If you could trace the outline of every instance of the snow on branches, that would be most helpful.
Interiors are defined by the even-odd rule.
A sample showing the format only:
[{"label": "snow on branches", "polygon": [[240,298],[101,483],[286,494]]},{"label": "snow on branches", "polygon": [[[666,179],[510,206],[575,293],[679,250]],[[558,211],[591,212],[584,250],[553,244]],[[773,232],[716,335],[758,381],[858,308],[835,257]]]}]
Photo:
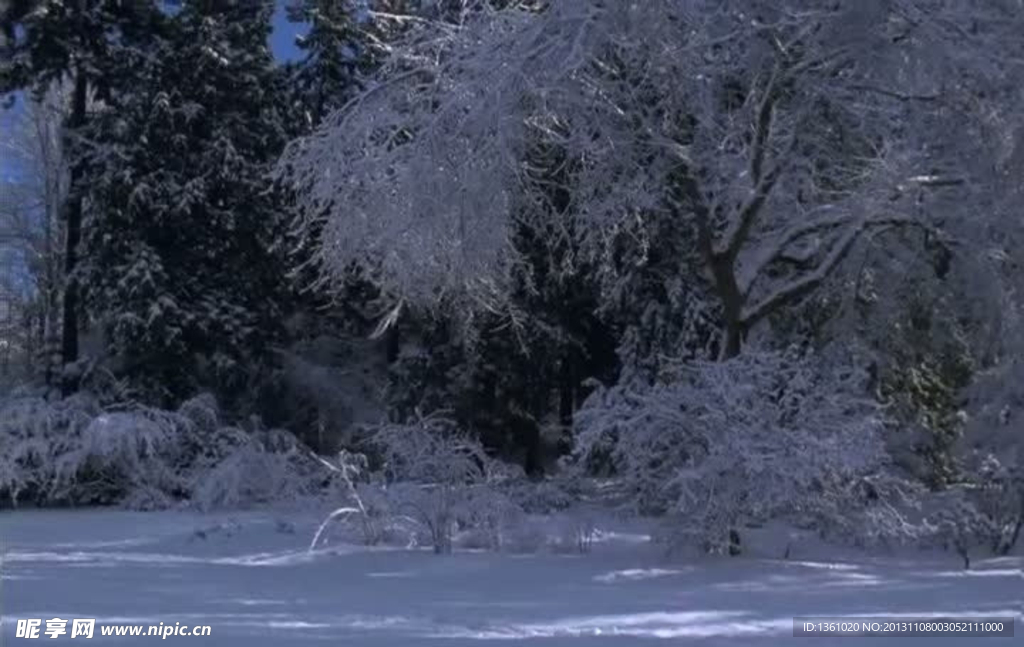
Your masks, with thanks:
[{"label": "snow on branches", "polygon": [[858,395],[857,375],[838,367],[815,367],[803,360],[782,355],[752,353],[730,361],[686,366],[659,383],[622,385],[596,392],[578,416],[577,457],[584,461],[603,455],[617,475],[632,487],[635,503],[641,510],[667,513],[673,524],[672,532],[680,537],[699,540],[710,551],[727,546],[731,531],[749,522],[783,518],[824,527],[849,518],[864,505],[873,478],[887,462],[881,439],[882,419],[874,405]]},{"label": "snow on branches", "polygon": [[[298,189],[301,228],[314,245],[327,280],[340,279],[354,262],[367,266],[378,283],[396,297],[427,304],[454,293],[493,303],[504,295],[508,268],[518,260],[508,238],[512,225],[553,216],[544,206],[554,181],[570,195],[573,226],[564,229],[592,259],[604,256],[609,238],[658,213],[695,228],[704,266],[722,310],[722,356],[733,356],[750,327],[821,286],[866,234],[895,227],[939,228],[953,196],[973,184],[978,150],[966,151],[986,139],[971,120],[988,111],[968,80],[992,76],[994,62],[976,54],[1014,43],[1006,23],[1021,22],[1020,12],[994,2],[973,10],[971,34],[958,26],[967,11],[958,3],[938,2],[926,16],[915,3],[743,2],[652,0],[634,3],[564,0],[475,11],[460,27],[417,29],[393,47],[394,59],[372,88],[332,115],[315,134],[290,146],[278,171]],[[538,147],[559,151],[565,166],[539,183],[528,153]],[[931,210],[931,195],[944,197]]]},{"label": "snow on branches", "polygon": [[[1024,527],[1024,433],[1022,409],[1024,405],[1024,363],[1021,358],[1019,345],[1010,344],[1003,351],[1007,354],[995,366],[984,373],[968,391],[970,407],[962,447],[963,453],[961,459],[967,472],[968,479],[974,483],[974,502],[979,516],[986,518],[992,537],[991,548],[998,553],[1008,553],[1017,542]],[[1010,319],[1008,325],[1020,326],[1020,322]],[[1024,333],[1024,328],[1013,331],[1018,335]]]}]

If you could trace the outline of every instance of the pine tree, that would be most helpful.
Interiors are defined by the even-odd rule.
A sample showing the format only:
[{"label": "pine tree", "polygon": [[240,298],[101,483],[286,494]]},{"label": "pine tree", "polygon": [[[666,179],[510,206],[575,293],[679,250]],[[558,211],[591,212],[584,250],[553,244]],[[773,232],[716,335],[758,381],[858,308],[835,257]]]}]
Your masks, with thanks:
[{"label": "pine tree", "polygon": [[297,46],[305,55],[293,68],[292,87],[306,113],[307,126],[315,126],[329,113],[351,99],[361,87],[364,77],[372,68],[379,54],[368,37],[365,28],[368,18],[366,4],[347,0],[292,0],[287,8],[289,20],[309,24],[308,32],[297,39]]},{"label": "pine tree", "polygon": [[89,310],[105,331],[116,369],[155,400],[173,403],[198,388],[211,388],[228,399],[242,393],[281,331],[283,299],[287,298],[284,238],[286,226],[281,196],[265,174],[290,135],[283,75],[268,49],[271,9],[252,3],[197,1],[184,3],[158,56],[137,63],[132,91],[115,96],[90,133],[103,144],[91,158],[90,216],[86,242],[90,262],[81,272],[89,290]]}]

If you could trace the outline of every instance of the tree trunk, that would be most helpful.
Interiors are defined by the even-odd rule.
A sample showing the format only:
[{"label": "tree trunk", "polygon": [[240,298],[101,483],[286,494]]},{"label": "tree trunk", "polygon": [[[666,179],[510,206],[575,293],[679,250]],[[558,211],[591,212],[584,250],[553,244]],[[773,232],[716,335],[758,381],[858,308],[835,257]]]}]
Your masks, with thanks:
[{"label": "tree trunk", "polygon": [[563,357],[560,371],[558,388],[559,406],[558,414],[561,431],[561,436],[559,440],[558,452],[560,456],[568,454],[571,450],[573,420],[576,404],[575,357],[573,353],[567,351]]},{"label": "tree trunk", "polygon": [[390,365],[397,361],[401,348],[401,336],[398,327],[397,321],[388,330],[386,334],[386,347],[385,351],[387,364]]},{"label": "tree trunk", "polygon": [[[77,264],[77,252],[81,237],[83,207],[80,183],[82,178],[82,164],[77,160],[71,164],[70,175],[70,191],[65,204],[64,293],[62,319],[62,340],[61,347],[62,362],[65,372],[61,382],[63,396],[67,396],[77,391],[79,384],[79,375],[67,371],[68,367],[79,359],[79,297],[77,280],[74,274]],[[72,101],[71,112],[67,121],[65,134],[74,133],[84,125],[86,118],[87,81],[83,70],[79,68],[76,72]]]},{"label": "tree trunk", "polygon": [[44,381],[48,391],[57,387],[59,372],[57,368],[61,363],[61,353],[59,337],[61,309],[59,268],[60,260],[54,251],[54,247],[51,237],[50,225],[48,227],[46,245],[46,272],[45,287],[43,293],[44,302],[41,326],[41,352],[40,359],[43,365]]},{"label": "tree trunk", "polygon": [[55,355],[53,311],[56,306],[52,288],[48,278],[44,294],[44,302],[40,336],[40,354],[39,358],[43,366],[44,383],[48,388],[53,387],[55,382],[54,377]]},{"label": "tree trunk", "polygon": [[729,536],[728,551],[729,556],[739,556],[742,552],[742,547],[740,536],[738,532],[735,528],[730,528],[728,535]]},{"label": "tree trunk", "polygon": [[723,286],[719,285],[719,295],[723,308],[723,317],[719,355],[719,360],[724,361],[737,357],[741,352],[745,329],[742,317],[743,300],[730,273],[728,282]]},{"label": "tree trunk", "polygon": [[540,430],[535,422],[523,416],[517,416],[516,424],[519,428],[518,436],[524,449],[524,471],[529,478],[540,478],[544,475],[543,453]]},{"label": "tree trunk", "polygon": [[571,427],[572,423],[575,406],[575,387],[573,359],[572,354],[567,352],[563,358],[560,369],[559,382],[559,423],[564,427]]},{"label": "tree trunk", "polygon": [[1004,542],[998,553],[1002,556],[1008,555],[1013,549],[1019,539],[1021,531],[1024,526],[1024,518],[1018,519],[1014,526],[1014,529],[1008,541]]},{"label": "tree trunk", "polygon": [[716,292],[722,307],[722,333],[719,351],[719,360],[723,361],[734,358],[740,354],[745,328],[743,317],[744,298],[737,282],[733,259],[728,256],[715,255],[708,250],[705,261],[709,264]]},{"label": "tree trunk", "polygon": [[969,550],[965,546],[959,545],[961,546],[957,546],[957,552],[961,557],[963,561],[965,570],[970,570],[970,561]]},{"label": "tree trunk", "polygon": [[721,347],[719,355],[719,360],[727,360],[737,357],[740,353],[742,347],[743,331],[742,325],[737,321],[730,321],[727,319],[723,326],[721,343]]}]

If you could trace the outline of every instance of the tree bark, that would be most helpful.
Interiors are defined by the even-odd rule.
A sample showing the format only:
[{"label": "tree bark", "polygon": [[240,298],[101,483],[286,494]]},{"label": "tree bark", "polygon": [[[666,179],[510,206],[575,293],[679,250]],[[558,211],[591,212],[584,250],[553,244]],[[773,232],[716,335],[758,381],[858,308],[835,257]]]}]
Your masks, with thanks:
[{"label": "tree bark", "polygon": [[572,350],[564,351],[560,368],[558,389],[559,397],[559,424],[568,431],[572,426],[576,403],[575,356]]},{"label": "tree bark", "polygon": [[706,261],[709,265],[714,279],[715,290],[722,306],[721,343],[719,350],[719,359],[723,361],[734,358],[740,354],[745,328],[743,316],[744,298],[740,290],[735,276],[734,263],[730,256],[709,254]]},{"label": "tree bark", "polygon": [[540,432],[535,423],[529,422],[524,422],[522,430],[522,435],[525,448],[524,471],[529,478],[542,478],[544,473],[543,456]]},{"label": "tree bark", "polygon": [[399,357],[401,348],[401,337],[397,322],[389,328],[386,334],[385,351],[387,364],[390,365],[397,361]]},{"label": "tree bark", "polygon": [[1012,551],[1019,539],[1021,532],[1023,526],[1024,528],[1024,518],[1020,518],[1014,525],[1014,529],[1010,537],[1000,548],[998,554],[1003,556],[1007,555]]},{"label": "tree bark", "polygon": [[[61,382],[62,393],[65,397],[77,391],[79,384],[79,376],[67,369],[79,359],[79,287],[74,273],[78,262],[78,248],[81,238],[83,206],[80,183],[83,173],[81,161],[75,161],[70,168],[70,189],[65,206],[64,293],[62,315],[62,329],[61,356],[64,372]],[[76,71],[72,101],[71,112],[67,121],[65,136],[78,130],[85,124],[86,116],[87,79],[80,66]]]},{"label": "tree bark", "polygon": [[743,328],[741,323],[736,321],[731,321],[727,319],[723,327],[722,333],[721,348],[719,354],[719,359],[724,361],[735,358],[739,355],[742,348]]}]

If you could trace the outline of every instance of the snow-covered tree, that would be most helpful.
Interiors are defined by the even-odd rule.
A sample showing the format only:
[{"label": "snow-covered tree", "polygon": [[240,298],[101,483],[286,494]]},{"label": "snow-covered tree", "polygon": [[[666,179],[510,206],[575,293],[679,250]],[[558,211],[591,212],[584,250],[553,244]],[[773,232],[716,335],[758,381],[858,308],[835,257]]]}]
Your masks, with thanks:
[{"label": "snow-covered tree", "polygon": [[[1013,65],[994,54],[1017,49],[1022,10],[1011,3],[878,3],[801,1],[764,3],[663,0],[629,4],[570,0],[539,6],[479,7],[461,27],[422,33],[396,47],[397,57],[379,82],[329,118],[318,132],[290,147],[281,169],[298,186],[309,232],[316,231],[320,260],[328,275],[338,277],[352,261],[371,267],[373,278],[395,297],[430,303],[454,293],[492,306],[506,298],[519,254],[510,241],[516,223],[538,214],[520,207],[539,195],[528,179],[527,148],[538,138],[565,151],[571,169],[566,180],[581,253],[600,258],[615,235],[660,213],[693,230],[702,272],[710,283],[720,331],[719,356],[735,356],[752,327],[819,289],[866,236],[896,227],[941,232],[948,224],[953,204],[981,193],[985,118],[992,106],[986,90]],[[312,224],[326,214],[322,229]]]},{"label": "snow-covered tree", "polygon": [[91,131],[89,214],[82,279],[88,290],[89,311],[105,333],[115,368],[151,396],[172,402],[191,395],[198,388],[215,388],[224,396],[243,394],[283,325],[282,304],[287,295],[287,228],[283,199],[265,174],[290,134],[284,78],[269,52],[270,8],[241,2],[187,2],[168,25],[160,48],[150,57],[128,61],[132,83],[108,99],[108,108],[95,118]]}]

